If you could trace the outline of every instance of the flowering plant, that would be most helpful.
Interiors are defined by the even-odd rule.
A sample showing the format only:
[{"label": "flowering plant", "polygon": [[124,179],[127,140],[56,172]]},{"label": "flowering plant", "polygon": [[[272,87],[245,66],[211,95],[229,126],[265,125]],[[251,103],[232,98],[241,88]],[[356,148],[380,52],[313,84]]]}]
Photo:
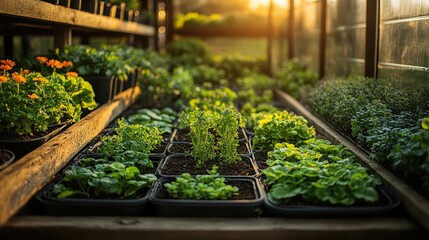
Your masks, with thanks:
[{"label": "flowering plant", "polygon": [[14,70],[15,62],[8,60],[0,60],[0,133],[12,135],[28,135],[32,136],[37,133],[46,131],[49,125],[59,123],[65,120],[76,119],[77,113],[71,97],[60,83],[55,81],[51,81],[38,72],[31,72],[27,69],[16,71]]}]

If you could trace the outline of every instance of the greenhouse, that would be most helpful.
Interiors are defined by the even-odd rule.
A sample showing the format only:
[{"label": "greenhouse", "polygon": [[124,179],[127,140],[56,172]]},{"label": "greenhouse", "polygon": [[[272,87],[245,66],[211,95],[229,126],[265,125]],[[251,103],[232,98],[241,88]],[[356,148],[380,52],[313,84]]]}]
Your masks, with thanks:
[{"label": "greenhouse", "polygon": [[429,0],[60,0],[0,0],[0,239],[360,239],[429,239]]}]

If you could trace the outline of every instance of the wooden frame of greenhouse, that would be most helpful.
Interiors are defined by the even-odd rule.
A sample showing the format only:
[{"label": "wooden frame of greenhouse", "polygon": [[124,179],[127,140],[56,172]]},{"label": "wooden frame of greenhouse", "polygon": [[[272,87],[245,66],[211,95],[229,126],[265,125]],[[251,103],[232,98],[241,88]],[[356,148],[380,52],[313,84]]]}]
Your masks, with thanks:
[{"label": "wooden frame of greenhouse", "polygon": [[[277,8],[278,1],[266,1],[267,21],[263,26],[207,24],[175,27],[174,21],[178,15],[178,0],[141,0],[139,10],[131,10],[116,2],[133,2],[127,1],[69,0],[65,1],[24,0],[3,0],[0,6],[1,52],[0,95],[0,150],[18,121],[26,122],[23,117],[16,117],[8,129],[7,100],[7,89],[27,91],[23,84],[31,83],[38,88],[56,74],[63,74],[65,80],[70,76],[58,68],[49,76],[34,65],[20,65],[20,60],[34,58],[35,48],[47,53],[49,49],[66,52],[70,45],[97,45],[99,39],[111,39],[110,43],[122,43],[124,61],[133,56],[127,47],[144,51],[138,58],[148,58],[126,75],[131,85],[125,88],[125,84],[112,76],[110,98],[92,109],[79,109],[82,117],[76,121],[72,120],[58,134],[17,158],[7,166],[0,168],[0,239],[268,239],[427,239],[429,235],[429,195],[425,181],[429,178],[429,130],[422,130],[429,113],[429,106],[420,106],[415,103],[429,99],[428,94],[408,95],[415,100],[404,100],[416,109],[407,109],[421,118],[404,135],[416,136],[393,142],[389,153],[383,152],[382,158],[395,157],[399,159],[403,145],[421,137],[418,147],[420,159],[427,159],[420,163],[422,174],[409,177],[414,170],[402,176],[399,168],[409,165],[397,161],[393,164],[378,160],[370,141],[362,142],[353,133],[357,125],[342,130],[338,119],[322,113],[312,105],[311,99],[313,92],[302,86],[298,89],[299,96],[289,91],[287,86],[276,84],[283,62],[295,61],[314,73],[314,88],[332,79],[347,81],[352,78],[370,82],[365,87],[372,86],[390,79],[406,79],[399,83],[390,83],[385,86],[368,90],[373,101],[365,101],[362,96],[352,97],[356,88],[344,87],[352,92],[348,99],[340,93],[331,102],[351,101],[361,114],[372,106],[385,106],[387,110],[366,115],[358,121],[361,115],[343,114],[358,123],[377,126],[391,118],[395,120],[400,119],[402,106],[388,107],[402,104],[401,96],[382,103],[396,87],[410,85],[412,89],[429,89],[428,35],[429,5],[425,0],[284,0],[284,8]],[[257,122],[251,135],[243,129],[249,154],[241,158],[250,160],[256,170],[255,174],[248,174],[262,190],[259,194],[260,204],[252,210],[252,216],[221,214],[233,210],[197,208],[197,215],[175,214],[195,203],[181,205],[158,214],[153,198],[149,197],[143,214],[108,214],[82,214],[74,204],[66,211],[62,199],[49,211],[40,198],[57,198],[41,192],[52,189],[52,183],[82,161],[82,155],[101,147],[91,148],[98,141],[106,141],[121,124],[118,119],[156,108],[170,107],[175,110],[174,126],[165,128],[176,134],[180,131],[179,118],[185,119],[187,98],[180,99],[188,92],[190,96],[204,87],[195,76],[193,82],[187,80],[193,73],[188,65],[178,66],[187,56],[183,53],[160,60],[176,40],[190,37],[198,37],[204,40],[216,38],[260,38],[267,42],[264,50],[263,75],[274,82],[270,89],[271,102],[290,113],[289,117],[302,116],[314,132],[312,136],[294,144],[297,148],[306,141],[316,137],[347,149],[351,158],[369,174],[380,180],[378,187],[388,193],[384,200],[377,201],[373,212],[371,203],[366,203],[361,199],[355,203],[365,207],[331,208],[327,199],[319,208],[316,203],[293,207],[273,214],[265,204],[273,200],[268,172],[255,163],[255,139],[262,124]],[[83,2],[90,2],[95,6],[110,6],[118,12],[107,16],[95,8],[84,12]],[[154,161],[159,169],[171,156],[167,147],[159,157],[147,153],[144,157]],[[65,53],[57,59],[74,61],[74,70],[85,79],[78,62],[85,58],[67,59]],[[24,76],[23,69],[29,66],[42,75],[30,81],[31,73]],[[8,71],[6,59],[12,59],[22,68]],[[39,99],[25,92],[26,108]],[[160,179],[176,178],[157,170],[152,176]],[[201,72],[215,71],[223,63],[215,62]],[[273,23],[273,10],[283,17],[278,26]],[[283,150],[275,143],[268,151],[285,151],[291,145],[283,145]],[[163,74],[167,77],[165,89],[153,87],[164,79]],[[198,53],[190,58],[196,66],[207,64],[191,58],[203,57]],[[162,106],[160,96],[177,103]],[[15,71],[19,71],[28,81],[18,82]],[[230,85],[240,100],[239,85]],[[264,89],[257,89],[259,85],[252,85],[260,98]],[[161,121],[167,111],[156,114],[155,119]],[[222,83],[212,81],[208,92]],[[103,54],[113,54],[111,49],[101,47]],[[365,119],[381,115],[385,116],[372,122]],[[216,212],[220,215],[205,216],[204,212]],[[242,67],[233,61],[229,69]],[[227,179],[241,178],[219,173]],[[210,102],[208,93],[200,102]],[[170,138],[165,145],[173,145],[174,138]],[[269,152],[269,166],[275,153]],[[185,82],[170,84],[175,78]],[[278,117],[277,113],[269,113],[272,119]],[[153,66],[164,69],[151,72]],[[155,193],[151,186],[146,195]],[[245,107],[235,102],[235,109]],[[369,104],[367,108],[360,108],[362,103]],[[219,138],[223,134],[216,133],[213,138]],[[49,38],[48,43],[39,40]],[[217,146],[217,155],[222,150]],[[286,201],[279,205],[292,204]],[[386,208],[386,201],[392,201]]]}]

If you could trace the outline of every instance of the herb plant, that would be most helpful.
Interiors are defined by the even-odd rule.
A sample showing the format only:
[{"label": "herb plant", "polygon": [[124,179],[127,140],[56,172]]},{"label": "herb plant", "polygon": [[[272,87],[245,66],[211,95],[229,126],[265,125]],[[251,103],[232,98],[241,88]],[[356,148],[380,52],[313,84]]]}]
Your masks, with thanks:
[{"label": "herb plant", "polygon": [[234,108],[230,107],[220,112],[220,116],[217,118],[215,131],[217,136],[217,144],[219,152],[219,156],[220,160],[228,164],[233,164],[239,161],[241,161],[241,157],[238,155],[237,148],[239,144],[238,141],[238,134],[237,130],[241,127],[245,127],[245,121],[240,114]]},{"label": "herb plant", "polygon": [[255,135],[253,141],[254,147],[257,149],[273,149],[276,143],[286,142],[297,145],[300,145],[306,140],[314,137],[316,133],[313,127],[307,126],[307,120],[300,116],[295,115],[294,113],[290,113],[284,110],[284,111],[276,113],[270,114],[265,114],[263,118],[258,121],[258,125],[255,129]]},{"label": "herb plant", "polygon": [[171,197],[177,199],[209,200],[226,200],[231,199],[233,195],[238,195],[239,190],[236,186],[227,185],[224,178],[220,177],[216,166],[212,166],[214,167],[209,171],[208,170],[208,175],[199,175],[194,178],[189,173],[185,173],[180,176],[173,182],[169,183],[165,183],[164,186]]},{"label": "herb plant", "polygon": [[216,152],[215,137],[211,131],[214,128],[218,115],[211,112],[205,111],[195,110],[190,112],[183,112],[181,119],[184,125],[189,126],[190,130],[190,135],[192,143],[192,149],[190,154],[196,161],[197,167],[201,167],[206,161],[214,159],[216,156]]}]

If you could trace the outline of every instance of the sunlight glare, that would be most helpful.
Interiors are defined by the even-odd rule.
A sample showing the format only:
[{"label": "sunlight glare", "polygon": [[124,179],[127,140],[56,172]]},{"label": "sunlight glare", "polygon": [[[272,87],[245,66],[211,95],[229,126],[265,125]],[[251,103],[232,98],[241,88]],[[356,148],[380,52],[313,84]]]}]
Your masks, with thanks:
[{"label": "sunlight glare", "polygon": [[[270,6],[269,5],[270,0],[249,0],[249,7],[252,9],[256,9],[266,7]],[[273,3],[276,7],[285,8],[287,7],[287,1],[285,0],[273,0]]]}]

